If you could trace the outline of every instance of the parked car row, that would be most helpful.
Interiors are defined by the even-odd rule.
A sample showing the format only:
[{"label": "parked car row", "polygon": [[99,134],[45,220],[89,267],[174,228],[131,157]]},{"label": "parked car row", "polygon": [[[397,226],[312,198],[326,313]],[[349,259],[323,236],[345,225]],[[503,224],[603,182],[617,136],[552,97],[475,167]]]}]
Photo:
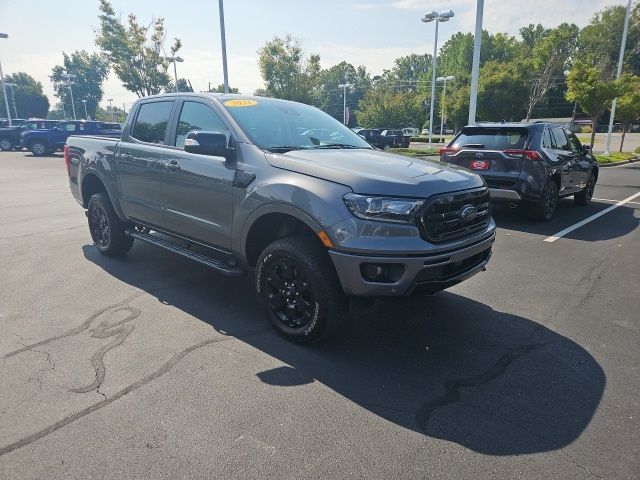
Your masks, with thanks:
[{"label": "parked car row", "polygon": [[410,136],[405,136],[402,130],[396,129],[362,129],[358,131],[358,135],[365,139],[369,144],[379,149],[396,148],[408,148],[410,141]]},{"label": "parked car row", "polygon": [[86,121],[28,120],[16,126],[0,128],[0,150],[5,151],[27,149],[37,156],[47,155],[62,149],[69,135],[86,135],[119,138],[122,132],[121,124],[109,122]]}]

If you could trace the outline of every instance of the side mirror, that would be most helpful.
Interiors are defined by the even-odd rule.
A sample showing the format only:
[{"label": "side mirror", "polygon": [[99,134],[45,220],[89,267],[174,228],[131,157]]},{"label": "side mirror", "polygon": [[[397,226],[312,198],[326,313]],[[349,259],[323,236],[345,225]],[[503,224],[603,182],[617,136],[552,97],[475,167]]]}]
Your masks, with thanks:
[{"label": "side mirror", "polygon": [[591,151],[591,148],[589,146],[583,145],[582,147],[583,153],[584,155],[588,155]]},{"label": "side mirror", "polygon": [[234,157],[235,149],[228,147],[228,138],[226,134],[218,131],[189,131],[186,136],[184,146],[184,150],[190,153],[213,156],[223,157],[228,160]]}]

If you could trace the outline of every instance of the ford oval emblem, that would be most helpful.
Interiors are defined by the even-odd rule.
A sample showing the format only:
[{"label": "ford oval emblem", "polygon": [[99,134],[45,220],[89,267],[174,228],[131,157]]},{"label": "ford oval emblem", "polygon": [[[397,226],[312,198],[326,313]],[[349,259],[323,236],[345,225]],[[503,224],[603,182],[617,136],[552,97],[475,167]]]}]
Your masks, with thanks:
[{"label": "ford oval emblem", "polygon": [[461,208],[460,215],[463,221],[470,221],[474,219],[477,215],[477,208],[471,205],[467,205]]},{"label": "ford oval emblem", "polygon": [[484,154],[480,152],[479,152],[475,154],[475,157],[479,159],[482,158],[483,158]]}]

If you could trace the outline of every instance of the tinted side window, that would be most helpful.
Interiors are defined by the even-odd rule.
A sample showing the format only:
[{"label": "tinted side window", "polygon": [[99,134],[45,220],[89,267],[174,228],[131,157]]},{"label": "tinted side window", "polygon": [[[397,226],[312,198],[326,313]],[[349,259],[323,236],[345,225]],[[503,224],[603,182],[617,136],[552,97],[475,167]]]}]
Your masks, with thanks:
[{"label": "tinted side window", "polygon": [[555,141],[556,149],[570,151],[571,148],[565,134],[563,129],[559,127],[555,127],[551,129],[552,135]]},{"label": "tinted side window", "polygon": [[76,128],[76,125],[72,123],[68,124],[66,124],[62,126],[62,128],[64,131],[71,132],[75,132]]},{"label": "tinted side window", "polygon": [[136,139],[144,142],[158,144],[163,144],[165,141],[167,127],[173,104],[172,100],[162,102],[145,103],[141,105],[131,135]]},{"label": "tinted side window", "polygon": [[555,148],[555,144],[553,141],[550,131],[550,129],[546,128],[545,127],[543,134],[542,143],[544,148],[548,148],[551,149]]},{"label": "tinted side window", "polygon": [[574,134],[569,132],[565,132],[569,140],[570,147],[573,153],[578,154],[582,154],[582,146],[580,142]]},{"label": "tinted side window", "polygon": [[228,129],[220,118],[212,108],[202,103],[187,101],[183,103],[177,128],[176,138],[173,144],[178,147],[183,147],[187,133],[195,130],[216,131],[228,133]]}]

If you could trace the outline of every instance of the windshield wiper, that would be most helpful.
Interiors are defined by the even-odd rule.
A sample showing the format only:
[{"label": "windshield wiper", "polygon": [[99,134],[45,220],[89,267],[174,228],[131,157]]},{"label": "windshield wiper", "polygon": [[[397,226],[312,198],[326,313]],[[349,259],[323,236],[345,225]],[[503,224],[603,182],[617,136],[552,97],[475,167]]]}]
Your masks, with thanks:
[{"label": "windshield wiper", "polygon": [[355,149],[368,148],[366,147],[361,147],[348,144],[336,143],[328,143],[330,144],[316,145],[311,148],[316,149],[321,149],[325,148],[329,149],[333,149],[337,148],[342,149]]},{"label": "windshield wiper", "polygon": [[275,153],[285,153],[289,151],[296,150],[306,149],[309,147],[299,146],[288,146],[284,145],[286,146],[274,146],[265,148],[267,151]]}]

